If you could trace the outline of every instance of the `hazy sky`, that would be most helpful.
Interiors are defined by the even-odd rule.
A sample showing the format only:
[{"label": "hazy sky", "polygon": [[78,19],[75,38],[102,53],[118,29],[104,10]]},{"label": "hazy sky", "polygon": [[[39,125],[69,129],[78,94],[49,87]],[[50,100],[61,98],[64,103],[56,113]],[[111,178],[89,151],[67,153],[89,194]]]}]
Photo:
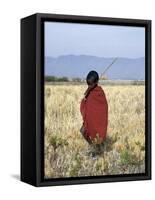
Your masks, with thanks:
[{"label": "hazy sky", "polygon": [[79,55],[83,54],[104,57],[127,57],[131,58],[144,57],[145,55],[145,29],[142,27],[129,27],[123,26],[101,25],[80,24],[74,23],[50,22],[45,22],[45,56],[49,56],[56,57],[62,55],[69,55],[67,54]]}]

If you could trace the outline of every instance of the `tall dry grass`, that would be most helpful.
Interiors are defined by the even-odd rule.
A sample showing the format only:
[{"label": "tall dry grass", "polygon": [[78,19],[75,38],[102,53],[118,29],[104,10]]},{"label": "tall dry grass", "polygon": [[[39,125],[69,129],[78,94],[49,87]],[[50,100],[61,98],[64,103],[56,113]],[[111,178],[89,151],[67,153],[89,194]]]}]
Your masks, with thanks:
[{"label": "tall dry grass", "polygon": [[88,155],[89,146],[85,140],[84,140],[79,131],[82,123],[82,119],[79,108],[81,99],[86,88],[84,85],[63,85],[55,86],[45,85],[45,139],[44,148],[45,166],[44,168],[45,178],[72,177],[83,176],[111,175],[120,174],[141,173],[145,172],[145,93],[145,86],[102,86],[105,92],[108,101],[109,107],[108,136],[103,148],[103,153],[94,160]]}]

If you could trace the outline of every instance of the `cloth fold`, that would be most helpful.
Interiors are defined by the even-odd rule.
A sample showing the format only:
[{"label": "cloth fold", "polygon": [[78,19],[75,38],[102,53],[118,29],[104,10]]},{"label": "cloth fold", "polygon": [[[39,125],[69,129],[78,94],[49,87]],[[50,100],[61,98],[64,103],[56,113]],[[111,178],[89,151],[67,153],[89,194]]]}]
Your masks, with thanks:
[{"label": "cloth fold", "polygon": [[85,93],[85,98],[83,98],[80,104],[80,110],[83,120],[84,133],[86,137],[93,141],[94,140],[98,138],[99,139],[98,142],[102,142],[106,139],[108,122],[108,105],[106,97],[104,91],[101,87],[102,86],[95,85],[94,86],[90,88],[88,87]]}]

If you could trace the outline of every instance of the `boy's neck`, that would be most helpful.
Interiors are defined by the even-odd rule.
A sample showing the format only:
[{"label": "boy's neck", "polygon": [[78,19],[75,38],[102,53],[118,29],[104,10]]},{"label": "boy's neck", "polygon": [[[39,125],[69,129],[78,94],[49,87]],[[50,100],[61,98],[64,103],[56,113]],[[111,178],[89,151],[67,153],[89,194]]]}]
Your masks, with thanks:
[{"label": "boy's neck", "polygon": [[85,93],[84,92],[85,98],[87,98],[90,92],[91,91],[99,84],[96,83],[90,86],[88,86],[88,87]]}]

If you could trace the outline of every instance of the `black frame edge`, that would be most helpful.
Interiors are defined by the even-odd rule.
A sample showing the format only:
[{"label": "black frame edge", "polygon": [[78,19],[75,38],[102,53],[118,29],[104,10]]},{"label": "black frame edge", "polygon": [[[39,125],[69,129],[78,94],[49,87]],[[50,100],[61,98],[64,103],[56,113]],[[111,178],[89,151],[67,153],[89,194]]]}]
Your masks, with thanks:
[{"label": "black frame edge", "polygon": [[146,39],[148,42],[146,48],[146,52],[147,58],[146,62],[147,71],[146,69],[147,74],[146,81],[147,79],[146,93],[147,101],[146,105],[147,109],[147,115],[146,113],[147,119],[147,128],[148,132],[147,143],[151,145],[146,147],[148,148],[147,153],[147,159],[148,157],[147,164],[147,174],[150,180],[152,179],[152,134],[151,136],[152,132],[152,43],[151,45],[152,37],[152,21],[150,20],[147,21],[146,30]]},{"label": "black frame edge", "polygon": [[20,19],[20,47],[21,51],[20,60],[20,87],[21,97],[20,106],[21,110],[20,114],[21,118],[21,123],[20,132],[21,130],[20,139],[20,155],[21,159],[20,168],[20,180],[35,186],[36,184],[36,161],[35,163],[36,155],[36,144],[35,140],[36,136],[36,113],[35,115],[36,107],[36,82],[35,84],[36,76],[36,67],[35,69],[36,61],[35,62],[36,54],[36,15],[33,15],[28,17]]}]

